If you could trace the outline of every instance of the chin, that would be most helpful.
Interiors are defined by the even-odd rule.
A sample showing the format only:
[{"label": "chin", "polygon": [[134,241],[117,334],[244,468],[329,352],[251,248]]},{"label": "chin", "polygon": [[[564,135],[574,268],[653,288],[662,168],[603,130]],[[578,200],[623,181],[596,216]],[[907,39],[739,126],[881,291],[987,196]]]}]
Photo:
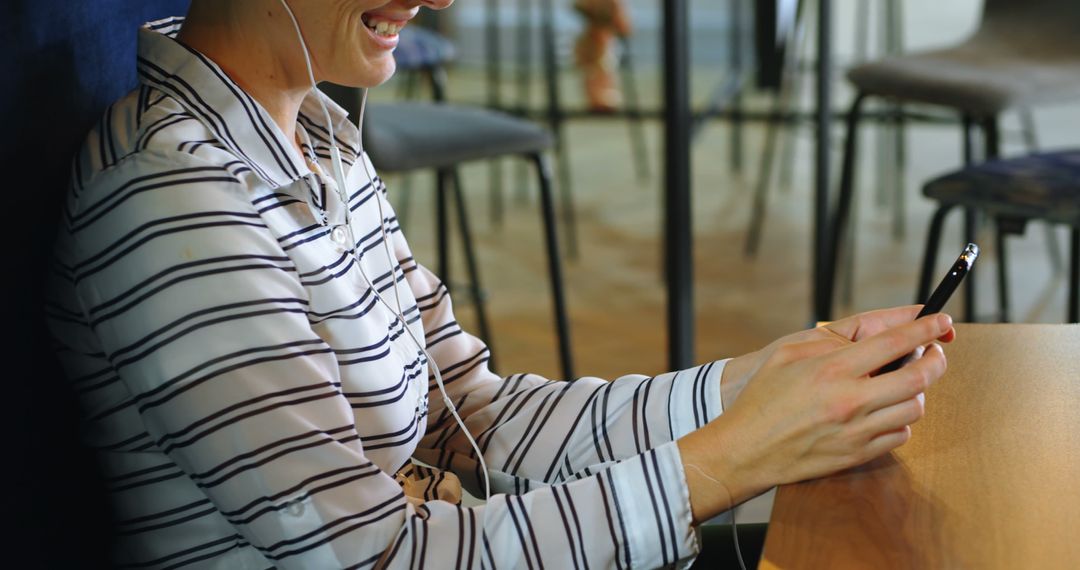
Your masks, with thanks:
[{"label": "chin", "polygon": [[355,67],[360,69],[358,71],[347,75],[341,82],[335,81],[333,82],[352,87],[365,88],[375,87],[384,83],[392,77],[396,69],[396,63],[392,57],[388,57],[380,61],[374,62],[365,62],[365,65]]}]

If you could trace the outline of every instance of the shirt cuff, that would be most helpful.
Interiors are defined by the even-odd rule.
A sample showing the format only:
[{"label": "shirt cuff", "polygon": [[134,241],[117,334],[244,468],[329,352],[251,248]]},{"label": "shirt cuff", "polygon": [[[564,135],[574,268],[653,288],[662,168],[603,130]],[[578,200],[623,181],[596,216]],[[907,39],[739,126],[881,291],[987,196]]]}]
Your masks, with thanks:
[{"label": "shirt cuff", "polygon": [[720,384],[722,373],[729,359],[725,359],[674,373],[667,412],[673,441],[703,426],[723,413],[720,391]]},{"label": "shirt cuff", "polygon": [[678,447],[675,442],[669,442],[612,466],[608,472],[614,500],[628,542],[620,548],[629,555],[630,568],[684,567],[688,566],[701,549],[694,529],[688,488]]}]

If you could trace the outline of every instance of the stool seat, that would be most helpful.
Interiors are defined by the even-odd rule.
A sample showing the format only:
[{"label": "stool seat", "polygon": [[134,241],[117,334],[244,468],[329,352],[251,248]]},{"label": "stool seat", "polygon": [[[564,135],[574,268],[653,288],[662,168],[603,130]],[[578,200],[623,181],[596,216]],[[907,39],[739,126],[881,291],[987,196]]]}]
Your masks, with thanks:
[{"label": "stool seat", "polygon": [[364,123],[364,145],[373,163],[378,169],[391,172],[433,168],[447,168],[465,162],[516,154],[533,154],[549,149],[553,144],[553,138],[547,130],[530,122],[505,114],[478,108],[446,104],[418,103],[396,103],[370,104]]},{"label": "stool seat", "polygon": [[447,64],[457,56],[453,43],[433,31],[417,26],[407,26],[401,30],[399,42],[393,53],[394,59],[399,71],[431,68]]},{"label": "stool seat", "polygon": [[943,203],[981,208],[997,216],[1044,220],[1080,227],[1080,151],[1044,153],[1004,160],[994,160],[972,166],[934,179],[924,186],[923,193],[928,197]]},{"label": "stool seat", "polygon": [[1018,47],[1014,44],[978,39],[952,48],[891,57],[857,66],[849,71],[847,77],[859,91],[874,95],[945,106],[977,115],[995,115],[1012,108],[1071,98],[1080,95],[1080,57],[1073,50],[1066,54],[1032,49],[1030,44]]}]

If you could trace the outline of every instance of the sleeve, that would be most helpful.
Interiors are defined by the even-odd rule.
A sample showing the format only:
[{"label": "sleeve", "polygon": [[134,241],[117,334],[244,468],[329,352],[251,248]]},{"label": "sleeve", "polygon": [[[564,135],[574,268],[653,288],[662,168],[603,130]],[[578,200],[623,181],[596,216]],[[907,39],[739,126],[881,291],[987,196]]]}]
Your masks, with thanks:
[{"label": "sleeve", "polygon": [[[487,369],[488,350],[482,341],[462,330],[455,319],[449,294],[438,278],[421,265],[414,263],[407,274],[423,319],[428,353],[440,370],[447,393],[482,450],[494,488],[501,492],[527,492],[532,486],[562,482],[667,443],[701,427],[721,414],[720,379],[726,360],[655,376],[629,375],[610,381],[588,376],[565,382],[548,380],[534,374],[517,374],[502,379]],[[481,488],[473,449],[445,406],[433,377],[429,378],[429,426],[416,456],[430,464],[454,469],[474,494]]]},{"label": "sleeve", "polygon": [[[592,474],[584,473],[528,494],[496,496],[484,507],[465,508],[436,500],[417,506],[405,499],[398,484],[366,458],[348,402],[341,396],[336,355],[311,329],[306,314],[307,299],[296,270],[251,203],[246,188],[227,171],[184,155],[141,159],[117,166],[113,183],[100,188],[69,224],[81,255],[73,268],[79,300],[108,358],[131,395],[98,415],[124,416],[142,424],[156,446],[181,468],[243,538],[279,568],[410,567],[421,562],[429,568],[481,567],[653,567],[689,557],[696,549],[678,449],[674,444],[661,445]],[[520,400],[538,380],[521,378],[489,393],[493,403]],[[473,378],[459,366],[458,379]],[[524,413],[519,401],[510,416]]]},{"label": "sleeve", "polygon": [[[487,507],[506,504],[517,535],[509,536],[510,542],[544,564],[557,567],[591,566],[615,549],[615,557],[607,567],[658,567],[692,559],[696,552],[689,498],[676,439],[708,423],[722,412],[719,385],[726,360],[653,377],[630,375],[610,382],[590,376],[567,382],[550,381],[535,375],[515,375],[501,379],[487,369],[488,349],[480,340],[462,331],[454,317],[450,297],[442,283],[425,268],[413,262],[406,273],[423,318],[428,353],[441,371],[447,394],[483,453],[494,494]],[[429,381],[430,425],[414,457],[426,463],[456,472],[472,493],[482,497],[481,469],[474,450],[447,409],[433,377]],[[399,255],[410,260],[404,241],[399,239]],[[601,535],[582,541],[581,529]],[[546,500],[555,497],[555,509]]]}]

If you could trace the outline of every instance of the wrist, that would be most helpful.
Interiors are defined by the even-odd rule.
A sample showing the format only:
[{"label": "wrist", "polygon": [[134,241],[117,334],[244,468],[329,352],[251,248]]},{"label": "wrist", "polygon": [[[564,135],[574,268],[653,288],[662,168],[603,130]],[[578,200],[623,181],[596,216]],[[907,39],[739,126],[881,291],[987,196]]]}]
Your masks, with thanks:
[{"label": "wrist", "polygon": [[740,448],[740,438],[730,438],[733,426],[727,425],[726,416],[721,416],[706,426],[677,440],[689,492],[694,524],[700,524],[772,487],[764,476],[755,472],[754,462],[746,460],[750,455]]},{"label": "wrist", "polygon": [[729,409],[748,382],[756,366],[759,350],[741,356],[729,359],[725,364],[720,380],[720,395],[722,408],[725,410]]}]

